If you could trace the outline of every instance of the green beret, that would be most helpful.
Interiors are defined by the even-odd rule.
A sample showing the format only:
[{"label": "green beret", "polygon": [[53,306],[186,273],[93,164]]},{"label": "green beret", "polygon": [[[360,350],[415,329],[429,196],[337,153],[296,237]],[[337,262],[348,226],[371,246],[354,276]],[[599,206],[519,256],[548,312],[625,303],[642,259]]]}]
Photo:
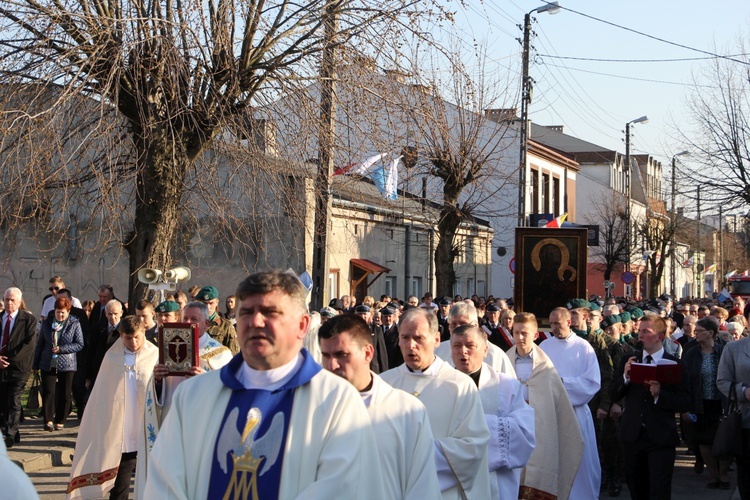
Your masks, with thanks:
[{"label": "green beret", "polygon": [[644,315],[643,310],[637,307],[635,307],[627,311],[630,313],[631,319],[636,320],[641,319]]},{"label": "green beret", "polygon": [[615,324],[619,324],[621,322],[621,318],[620,315],[615,314],[606,317],[602,319],[600,326],[603,330]]},{"label": "green beret", "polygon": [[589,307],[591,311],[600,311],[601,309],[601,308],[597,302],[591,301]]},{"label": "green beret", "polygon": [[195,296],[195,300],[200,301],[207,301],[219,298],[219,294],[217,289],[212,286],[206,286],[201,289]]},{"label": "green beret", "polygon": [[584,299],[573,299],[566,304],[566,308],[570,310],[574,309],[583,308],[590,308],[591,304],[588,300]]},{"label": "green beret", "polygon": [[155,309],[154,309],[156,313],[163,313],[176,312],[180,311],[180,305],[176,302],[171,300],[167,300],[157,305]]},{"label": "green beret", "polygon": [[631,320],[631,313],[626,311],[624,312],[623,312],[619,315],[622,323],[626,323]]}]

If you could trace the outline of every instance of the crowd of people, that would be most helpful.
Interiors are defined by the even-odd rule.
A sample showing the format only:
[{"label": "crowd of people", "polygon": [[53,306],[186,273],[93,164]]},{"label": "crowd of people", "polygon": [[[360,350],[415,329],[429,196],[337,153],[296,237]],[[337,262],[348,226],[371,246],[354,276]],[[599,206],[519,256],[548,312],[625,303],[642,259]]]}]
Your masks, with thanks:
[{"label": "crowd of people", "polygon": [[[750,343],[747,319],[750,310],[739,297],[726,307],[713,301],[674,300],[668,295],[639,303],[624,299],[592,297],[572,299],[540,319],[494,297],[394,297],[336,298],[318,312],[308,310],[308,292],[295,276],[281,271],[249,275],[225,301],[222,314],[218,289],[212,285],[177,293],[157,305],[140,300],[130,316],[109,285],[100,286],[98,302],[79,302],[58,277],[52,277],[39,322],[24,305],[21,289],[6,289],[0,341],[0,423],[6,448],[20,442],[21,394],[32,371],[39,372],[43,390],[43,427],[50,432],[64,428],[73,404],[81,421],[68,488],[69,498],[128,498],[133,474],[136,498],[320,498],[324,497],[484,499],[617,497],[626,483],[632,499],[670,499],[676,451],[682,437],[695,457],[695,473],[708,469],[707,489],[729,489],[729,460],[713,457],[712,444],[730,392],[737,396],[743,417],[744,453],[735,457],[740,497],[750,500]],[[199,338],[199,364],[176,377],[159,359],[158,327],[177,322],[194,324]],[[680,366],[677,380],[639,379],[644,364]]]}]

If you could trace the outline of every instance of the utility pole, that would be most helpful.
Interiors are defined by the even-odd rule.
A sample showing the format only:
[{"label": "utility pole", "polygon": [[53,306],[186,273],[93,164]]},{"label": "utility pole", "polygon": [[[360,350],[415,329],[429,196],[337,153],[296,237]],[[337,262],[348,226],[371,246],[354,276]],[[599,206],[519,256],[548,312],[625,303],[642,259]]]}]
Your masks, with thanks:
[{"label": "utility pole", "polygon": [[335,99],[335,37],[337,29],[336,7],[338,2],[330,1],[325,5],[324,44],[320,69],[320,85],[321,91],[320,106],[318,171],[315,182],[315,210],[313,260],[313,285],[311,305],[313,310],[318,310],[326,305],[329,299],[327,286],[329,269],[328,234],[330,227],[332,205],[330,189],[330,181],[334,167],[335,115],[336,108]]},{"label": "utility pole", "polygon": [[675,190],[676,178],[676,156],[673,156],[672,161],[671,184],[672,182],[671,191],[671,225],[672,223],[670,243],[671,249],[671,257],[670,261],[671,265],[671,277],[670,282],[671,288],[671,292],[675,305],[678,298],[676,292],[676,238],[675,234],[676,230],[676,208],[675,204],[676,196]]},{"label": "utility pole", "polygon": [[522,53],[522,79],[521,110],[519,134],[520,139],[519,162],[518,217],[518,227],[525,226],[526,171],[527,163],[528,135],[528,109],[531,99],[531,83],[529,75],[529,60],[531,24],[531,14],[533,11],[525,14],[524,21]]}]

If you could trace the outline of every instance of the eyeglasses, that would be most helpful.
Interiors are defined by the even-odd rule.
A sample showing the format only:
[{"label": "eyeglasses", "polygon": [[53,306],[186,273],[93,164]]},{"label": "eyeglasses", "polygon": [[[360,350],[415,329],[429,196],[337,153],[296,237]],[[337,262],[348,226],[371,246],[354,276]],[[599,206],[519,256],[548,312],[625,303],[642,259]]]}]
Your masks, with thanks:
[{"label": "eyeglasses", "polygon": [[49,287],[49,291],[56,291],[60,290],[60,287],[56,286],[52,287]]}]

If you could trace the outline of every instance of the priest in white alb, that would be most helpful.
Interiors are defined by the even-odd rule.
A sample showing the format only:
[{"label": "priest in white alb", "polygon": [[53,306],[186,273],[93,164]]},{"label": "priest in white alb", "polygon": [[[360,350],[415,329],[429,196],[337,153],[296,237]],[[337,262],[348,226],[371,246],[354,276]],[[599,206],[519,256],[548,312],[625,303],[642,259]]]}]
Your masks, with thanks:
[{"label": "priest in white alb", "polygon": [[[144,499],[143,491],[147,477],[148,455],[151,451],[158,435],[161,424],[169,411],[174,393],[179,385],[190,377],[219,369],[230,362],[233,356],[230,350],[207,333],[207,329],[210,325],[208,308],[203,302],[194,301],[186,304],[181,313],[183,323],[188,323],[198,325],[199,365],[192,367],[190,375],[186,376],[169,375],[169,369],[163,364],[158,364],[154,367],[153,374],[147,386],[144,408],[144,427],[140,437],[138,453],[141,458],[138,462],[136,474],[135,491],[135,499]],[[155,308],[156,313],[179,312],[179,305],[172,301],[164,301]]]},{"label": "priest in white alb", "polygon": [[394,500],[403,499],[422,500],[441,497],[434,459],[434,444],[428,416],[424,405],[415,397],[389,385],[370,369],[370,364],[375,352],[371,331],[367,323],[360,317],[350,314],[345,314],[330,319],[320,327],[318,332],[323,365],[326,369],[350,382],[360,393],[370,416],[377,441],[377,449],[384,481],[385,498]]},{"label": "priest in white alb", "polygon": [[521,384],[513,377],[496,371],[482,361],[488,349],[489,342],[484,330],[472,325],[465,325],[454,329],[450,338],[451,351],[454,364],[457,370],[468,375],[478,387],[486,419],[490,432],[490,440],[488,448],[488,462],[490,473],[491,499],[518,499],[522,467],[526,465],[535,447],[535,426],[534,409],[524,401]]},{"label": "priest in white alb", "polygon": [[584,454],[571,491],[571,498],[598,498],[600,490],[601,470],[592,416],[587,403],[599,392],[601,384],[599,364],[595,353],[589,342],[572,332],[570,312],[566,308],[558,307],[550,313],[549,321],[554,337],[546,340],[539,345],[551,360],[560,376],[575,412],[584,441]]},{"label": "priest in white alb", "polygon": [[[462,301],[458,301],[451,308],[448,315],[448,326],[450,333],[459,326],[466,325],[470,325],[479,326],[477,311],[473,303],[469,303]],[[484,361],[496,371],[502,373],[515,377],[512,366],[508,357],[504,351],[494,344],[490,343]],[[442,342],[435,350],[436,355],[453,366],[453,362],[451,354],[450,342]]]},{"label": "priest in white alb", "polygon": [[309,323],[306,304],[307,290],[295,275],[272,270],[253,274],[243,281],[237,289],[237,331],[241,352],[222,368],[184,381],[176,390],[171,407],[150,455],[144,499],[177,498],[181,499],[226,498],[279,499],[314,498],[385,498],[375,439],[369,417],[358,392],[346,381],[322,369],[301,346]]},{"label": "priest in white alb", "polygon": [[530,313],[519,313],[514,316],[513,328],[514,346],[507,352],[513,364],[523,389],[523,398],[535,409],[535,426],[536,446],[521,476],[520,498],[545,500],[573,498],[570,493],[584,450],[584,442],[576,416],[560,377],[549,358],[535,343],[538,337],[538,325],[535,316]]},{"label": "priest in white alb", "polygon": [[443,500],[471,499],[482,500],[490,499],[489,472],[487,450],[490,436],[477,388],[472,381],[435,355],[434,351],[440,340],[437,318],[431,311],[415,307],[404,312],[399,323],[399,344],[405,363],[380,375],[387,383],[417,397],[426,407],[434,439],[434,457]]}]

